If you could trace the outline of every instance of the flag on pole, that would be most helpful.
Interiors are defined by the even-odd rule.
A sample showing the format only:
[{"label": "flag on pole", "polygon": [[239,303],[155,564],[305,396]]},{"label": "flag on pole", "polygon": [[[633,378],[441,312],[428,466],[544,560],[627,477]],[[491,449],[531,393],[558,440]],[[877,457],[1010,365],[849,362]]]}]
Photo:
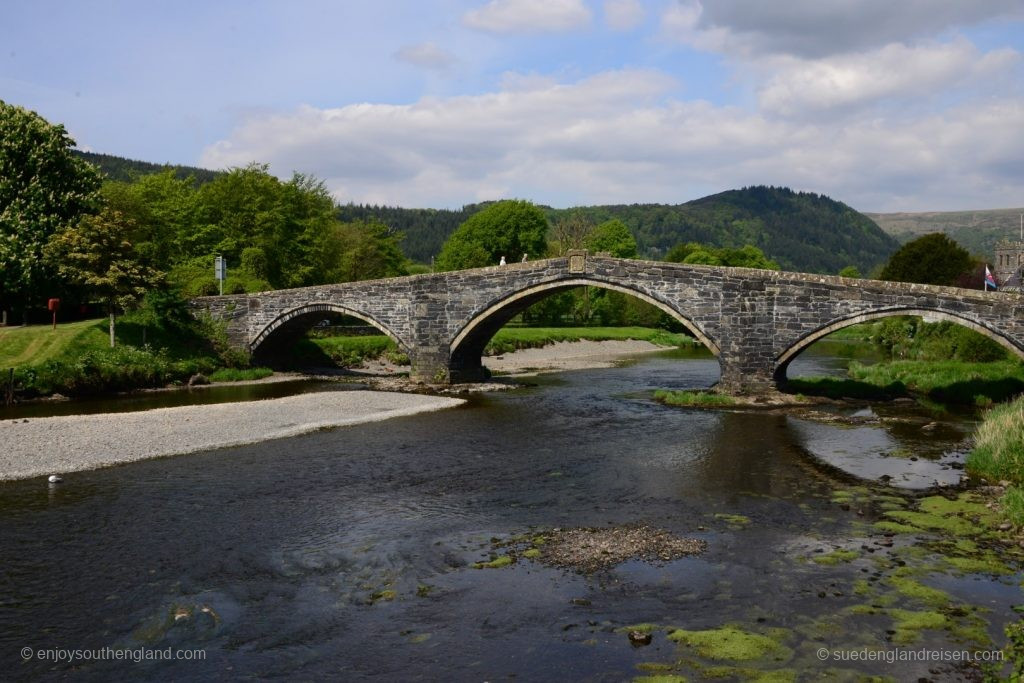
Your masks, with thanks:
[{"label": "flag on pole", "polygon": [[985,269],[985,287],[986,291],[990,287],[995,291],[998,287],[993,275],[986,264]]}]

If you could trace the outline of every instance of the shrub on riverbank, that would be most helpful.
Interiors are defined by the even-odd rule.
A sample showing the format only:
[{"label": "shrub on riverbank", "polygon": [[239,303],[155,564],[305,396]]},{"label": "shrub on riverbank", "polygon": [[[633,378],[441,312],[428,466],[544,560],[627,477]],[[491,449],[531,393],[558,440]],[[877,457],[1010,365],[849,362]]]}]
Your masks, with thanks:
[{"label": "shrub on riverbank", "polygon": [[155,351],[123,345],[113,348],[90,350],[77,356],[49,360],[37,365],[18,368],[15,372],[15,390],[17,394],[28,397],[49,395],[55,393],[70,395],[83,395],[150,387],[158,387],[177,381],[185,381],[195,373],[211,373],[218,365],[211,357],[199,357],[186,360],[173,360],[163,349]]}]

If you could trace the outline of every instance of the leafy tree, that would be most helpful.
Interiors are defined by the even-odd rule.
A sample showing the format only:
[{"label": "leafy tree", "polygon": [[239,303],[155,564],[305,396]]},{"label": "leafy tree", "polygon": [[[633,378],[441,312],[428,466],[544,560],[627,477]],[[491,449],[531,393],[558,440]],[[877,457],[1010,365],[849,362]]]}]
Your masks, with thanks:
[{"label": "leafy tree", "polygon": [[321,243],[319,258],[320,263],[319,280],[326,283],[351,281],[408,275],[405,258],[399,246],[402,235],[377,222],[356,222],[352,223],[335,223],[328,230]]},{"label": "leafy tree", "polygon": [[5,302],[25,308],[38,296],[52,272],[42,257],[44,247],[51,235],[76,223],[81,216],[96,210],[101,179],[96,169],[72,153],[74,142],[67,134],[63,126],[51,124],[35,113],[0,100],[0,304]]},{"label": "leafy tree", "polygon": [[137,233],[131,237],[136,250],[145,258],[162,269],[168,269],[188,257],[208,253],[203,247],[197,248],[196,241],[201,239],[202,231],[198,229],[199,208],[194,180],[190,177],[178,178],[172,168],[140,177],[133,182],[107,181],[101,190],[106,205],[128,217],[137,228]]},{"label": "leafy tree", "polygon": [[972,260],[967,251],[945,235],[940,233],[934,233],[923,236],[904,245],[893,254],[881,272],[880,278],[884,280],[925,284],[944,285],[954,284],[959,276],[972,268]]},{"label": "leafy tree", "polygon": [[760,249],[749,244],[737,249],[725,247],[717,248],[696,243],[689,243],[674,246],[666,257],[666,261],[693,264],[719,265],[724,266],[753,268],[769,270],[780,270],[779,264],[772,260],[768,259]]},{"label": "leafy tree", "polygon": [[162,281],[163,274],[142,263],[129,238],[138,228],[131,220],[116,211],[106,209],[98,215],[85,216],[74,226],[66,228],[53,235],[44,250],[47,256],[64,278],[81,285],[106,303],[109,317],[110,346],[115,347],[115,313],[118,308],[126,309],[138,302],[150,288]]},{"label": "leafy tree", "polygon": [[637,247],[636,240],[627,226],[619,220],[613,219],[599,225],[586,237],[585,244],[588,249],[594,252],[606,252],[617,258],[635,258],[637,254]]},{"label": "leafy tree", "polygon": [[842,277],[858,279],[862,277],[860,270],[854,265],[850,265],[843,268],[839,271],[838,275]]},{"label": "leafy tree", "polygon": [[546,253],[545,235],[548,229],[547,220],[542,211],[530,202],[521,200],[505,200],[491,205],[471,217],[456,230],[444,245],[436,262],[438,270],[453,270],[497,264],[502,255],[511,261],[517,260],[521,254],[536,255]]}]

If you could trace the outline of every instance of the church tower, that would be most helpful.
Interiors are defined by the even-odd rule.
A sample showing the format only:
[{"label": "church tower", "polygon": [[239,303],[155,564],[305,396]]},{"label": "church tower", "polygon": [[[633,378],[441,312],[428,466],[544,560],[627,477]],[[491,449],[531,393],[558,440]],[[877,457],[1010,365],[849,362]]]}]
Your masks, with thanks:
[{"label": "church tower", "polygon": [[1007,285],[1021,287],[1021,278],[1019,272],[1024,263],[1024,241],[1001,240],[996,244],[992,272],[1001,289]]}]

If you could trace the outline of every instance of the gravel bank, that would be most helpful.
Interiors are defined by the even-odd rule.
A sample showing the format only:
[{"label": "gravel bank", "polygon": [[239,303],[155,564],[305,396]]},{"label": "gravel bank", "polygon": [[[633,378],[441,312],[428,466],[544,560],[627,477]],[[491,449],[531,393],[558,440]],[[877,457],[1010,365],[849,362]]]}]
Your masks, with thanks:
[{"label": "gravel bank", "polygon": [[462,399],[387,392],[352,391],[312,393],[261,401],[164,408],[134,413],[101,414],[0,421],[0,480],[9,480],[92,469],[150,458],[201,451],[297,435],[323,428],[349,425],[453,407],[462,403]]},{"label": "gravel bank", "polygon": [[617,362],[632,355],[662,351],[666,351],[672,347],[659,346],[647,341],[639,340],[610,340],[602,341],[580,340],[569,342],[557,342],[538,348],[523,349],[497,356],[485,356],[482,363],[492,371],[512,376],[544,372],[611,367]]}]

